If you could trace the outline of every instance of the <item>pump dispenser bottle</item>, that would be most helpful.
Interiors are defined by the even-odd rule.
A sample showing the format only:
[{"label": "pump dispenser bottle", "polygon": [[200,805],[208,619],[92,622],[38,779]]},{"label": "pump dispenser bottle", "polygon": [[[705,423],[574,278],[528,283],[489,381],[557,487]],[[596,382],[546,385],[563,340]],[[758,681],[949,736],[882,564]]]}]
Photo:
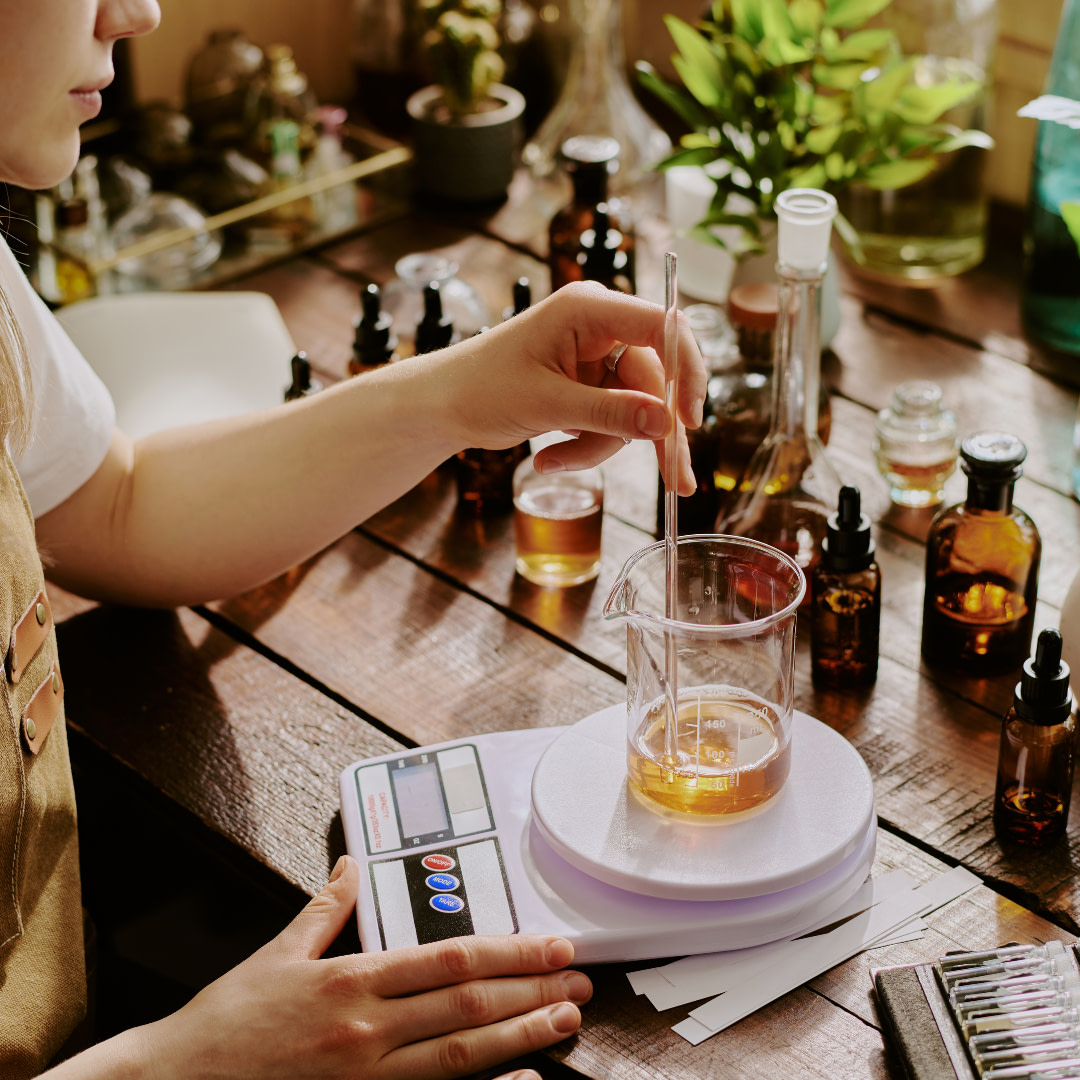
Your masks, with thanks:
[{"label": "pump dispenser bottle", "polygon": [[1058,631],[1047,627],[1038,636],[1035,656],[1024,663],[1022,677],[1015,689],[1013,704],[1002,723],[993,823],[1000,838],[1034,846],[1046,845],[1065,833],[1071,794],[1076,723],[1069,666],[1061,660],[1062,638]]},{"label": "pump dispenser bottle", "polygon": [[811,576],[811,636],[812,676],[815,684],[836,687],[868,686],[874,682],[877,674],[881,601],[881,577],[870,532],[870,518],[861,512],[859,488],[845,485],[840,491],[838,511],[829,517],[821,557]]},{"label": "pump dispenser bottle", "polygon": [[415,339],[415,353],[420,354],[430,352],[450,345],[453,339],[454,329],[451,319],[444,315],[440,287],[436,280],[425,285],[423,294],[424,304],[424,313],[416,328]]},{"label": "pump dispenser bottle", "polygon": [[349,375],[355,375],[390,362],[396,359],[397,337],[393,332],[391,315],[381,309],[381,294],[377,285],[369,284],[361,294],[362,314],[356,325],[352,356],[348,364]]},{"label": "pump dispenser bottle", "polygon": [[717,532],[746,536],[771,544],[795,559],[808,572],[818,559],[828,517],[838,502],[840,482],[817,435],[820,373],[820,295],[836,203],[832,195],[815,189],[789,189],[777,198],[779,305],[775,342],[773,402],[770,432],[754,453],[717,524]]},{"label": "pump dispenser bottle", "polygon": [[503,310],[503,320],[505,321],[527,310],[531,305],[531,285],[529,279],[525,277],[521,277],[514,282],[512,289],[512,305]]},{"label": "pump dispenser bottle", "polygon": [[962,468],[969,478],[966,502],[943,510],[935,517],[927,537],[922,652],[928,663],[954,668],[973,675],[996,674],[1021,666],[1030,651],[1042,542],[1034,522],[1013,503],[1013,490],[1027,452],[1023,443],[1011,434],[984,432],[966,437],[961,444]]}]

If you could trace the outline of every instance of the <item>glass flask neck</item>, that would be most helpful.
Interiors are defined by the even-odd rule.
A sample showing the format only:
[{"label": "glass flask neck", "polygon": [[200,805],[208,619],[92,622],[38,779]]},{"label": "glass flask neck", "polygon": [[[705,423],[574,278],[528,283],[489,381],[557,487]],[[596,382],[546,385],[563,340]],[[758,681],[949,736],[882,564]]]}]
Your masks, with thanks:
[{"label": "glass flask neck", "polygon": [[820,380],[820,307],[824,265],[815,270],[797,270],[778,263],[777,271],[779,276],[778,315],[774,347],[774,373],[772,433],[817,439]]}]

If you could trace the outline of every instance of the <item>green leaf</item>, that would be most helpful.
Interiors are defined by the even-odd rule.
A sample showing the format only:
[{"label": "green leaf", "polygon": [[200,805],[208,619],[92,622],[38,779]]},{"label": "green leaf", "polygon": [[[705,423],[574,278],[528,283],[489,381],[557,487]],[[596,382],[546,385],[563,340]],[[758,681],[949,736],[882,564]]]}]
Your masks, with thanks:
[{"label": "green leaf", "polygon": [[803,64],[812,59],[813,54],[803,46],[785,38],[779,37],[775,38],[766,38],[759,47],[769,58],[775,67]]},{"label": "green leaf", "polygon": [[753,215],[710,211],[707,215],[698,225],[702,227],[715,226],[738,226],[756,237],[760,237],[760,223],[757,217]]},{"label": "green leaf", "polygon": [[868,186],[880,190],[890,190],[908,186],[927,176],[937,164],[933,158],[920,158],[888,162],[884,164],[873,166],[864,173],[861,178]]},{"label": "green leaf", "polygon": [[1065,201],[1059,204],[1059,209],[1066,226],[1077,245],[1080,252],[1080,202]]},{"label": "green leaf", "polygon": [[988,133],[975,129],[958,131],[941,140],[932,148],[934,153],[945,153],[968,147],[975,147],[988,150],[994,147],[995,141]]},{"label": "green leaf", "polygon": [[818,162],[805,169],[792,173],[788,178],[787,187],[801,187],[822,188],[826,185],[827,177],[824,165]]},{"label": "green leaf", "polygon": [[795,35],[795,27],[787,7],[785,0],[762,0],[762,25],[765,37],[789,42],[793,42]]},{"label": "green leaf", "polygon": [[740,38],[753,45],[758,44],[764,36],[764,27],[762,13],[762,0],[731,0],[734,33],[736,38]]},{"label": "green leaf", "polygon": [[837,123],[814,128],[807,133],[804,139],[805,146],[812,152],[819,155],[825,155],[832,150],[843,128],[842,124]]},{"label": "green leaf", "polygon": [[892,105],[906,84],[910,81],[915,62],[912,57],[890,65],[879,75],[866,83],[862,89],[862,94],[868,109],[885,109]]},{"label": "green leaf", "polygon": [[813,71],[813,77],[816,85],[823,87],[840,90],[850,90],[858,86],[866,67],[865,63],[857,62],[826,65],[827,64],[815,64]]},{"label": "green leaf", "polygon": [[838,182],[845,178],[845,161],[843,155],[837,152],[832,152],[826,158],[824,164],[826,176],[831,181]]},{"label": "green leaf", "polygon": [[716,144],[714,139],[710,134],[703,132],[692,132],[682,136],[679,141],[681,146],[686,149],[715,148]]},{"label": "green leaf", "polygon": [[835,94],[830,95],[816,94],[813,100],[812,117],[813,121],[820,125],[831,124],[842,120],[847,112],[847,100],[845,95]]},{"label": "green leaf", "polygon": [[650,92],[673,111],[690,127],[695,129],[708,127],[712,119],[693,98],[683,90],[668,83],[659,76],[653,67],[646,62],[640,60],[635,66],[638,80],[641,86]]},{"label": "green leaf", "polygon": [[931,124],[950,109],[976,96],[983,87],[982,81],[971,79],[951,79],[932,86],[909,85],[904,87],[893,107],[893,111],[904,121],[911,124]]},{"label": "green leaf", "polygon": [[698,165],[703,166],[717,159],[718,153],[715,148],[703,148],[681,149],[675,151],[656,165],[657,169],[661,171],[677,166]]},{"label": "green leaf", "polygon": [[888,29],[867,29],[850,34],[834,48],[826,51],[826,59],[831,62],[857,60],[869,61],[891,46],[896,41],[894,32]]},{"label": "green leaf", "polygon": [[816,38],[821,28],[824,17],[824,8],[819,0],[792,0],[788,7],[788,12],[797,33],[805,40],[812,40]]},{"label": "green leaf", "polygon": [[722,99],[724,78],[720,62],[708,41],[695,29],[676,16],[666,15],[664,22],[679,52],[673,59],[674,66],[687,89],[705,107],[716,107]]},{"label": "green leaf", "polygon": [[851,29],[864,25],[868,20],[888,6],[891,0],[826,0],[825,25],[845,29]]}]

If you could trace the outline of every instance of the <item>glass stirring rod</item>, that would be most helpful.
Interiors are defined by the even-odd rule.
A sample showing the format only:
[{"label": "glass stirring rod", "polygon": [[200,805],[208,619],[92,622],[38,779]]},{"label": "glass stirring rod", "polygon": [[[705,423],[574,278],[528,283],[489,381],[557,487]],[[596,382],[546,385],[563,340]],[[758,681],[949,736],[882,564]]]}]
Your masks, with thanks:
[{"label": "glass stirring rod", "polygon": [[[665,577],[665,616],[669,623],[677,618],[677,569],[678,565],[677,492],[678,452],[676,398],[678,362],[678,316],[677,257],[669,251],[665,256],[665,310],[663,363],[665,382],[665,402],[671,426],[664,445],[665,537],[666,572]],[[665,632],[665,687],[667,702],[665,727],[663,780],[669,784],[675,781],[674,770],[678,763],[678,684],[676,636],[666,627]]]}]

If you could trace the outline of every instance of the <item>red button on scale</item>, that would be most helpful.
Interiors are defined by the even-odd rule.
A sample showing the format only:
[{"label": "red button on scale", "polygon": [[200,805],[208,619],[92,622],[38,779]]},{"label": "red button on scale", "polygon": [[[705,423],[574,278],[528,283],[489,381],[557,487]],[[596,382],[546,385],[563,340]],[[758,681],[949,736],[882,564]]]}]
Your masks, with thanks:
[{"label": "red button on scale", "polygon": [[434,871],[445,871],[453,869],[456,865],[456,861],[450,856],[443,854],[429,854],[422,859],[422,864],[424,868]]}]

